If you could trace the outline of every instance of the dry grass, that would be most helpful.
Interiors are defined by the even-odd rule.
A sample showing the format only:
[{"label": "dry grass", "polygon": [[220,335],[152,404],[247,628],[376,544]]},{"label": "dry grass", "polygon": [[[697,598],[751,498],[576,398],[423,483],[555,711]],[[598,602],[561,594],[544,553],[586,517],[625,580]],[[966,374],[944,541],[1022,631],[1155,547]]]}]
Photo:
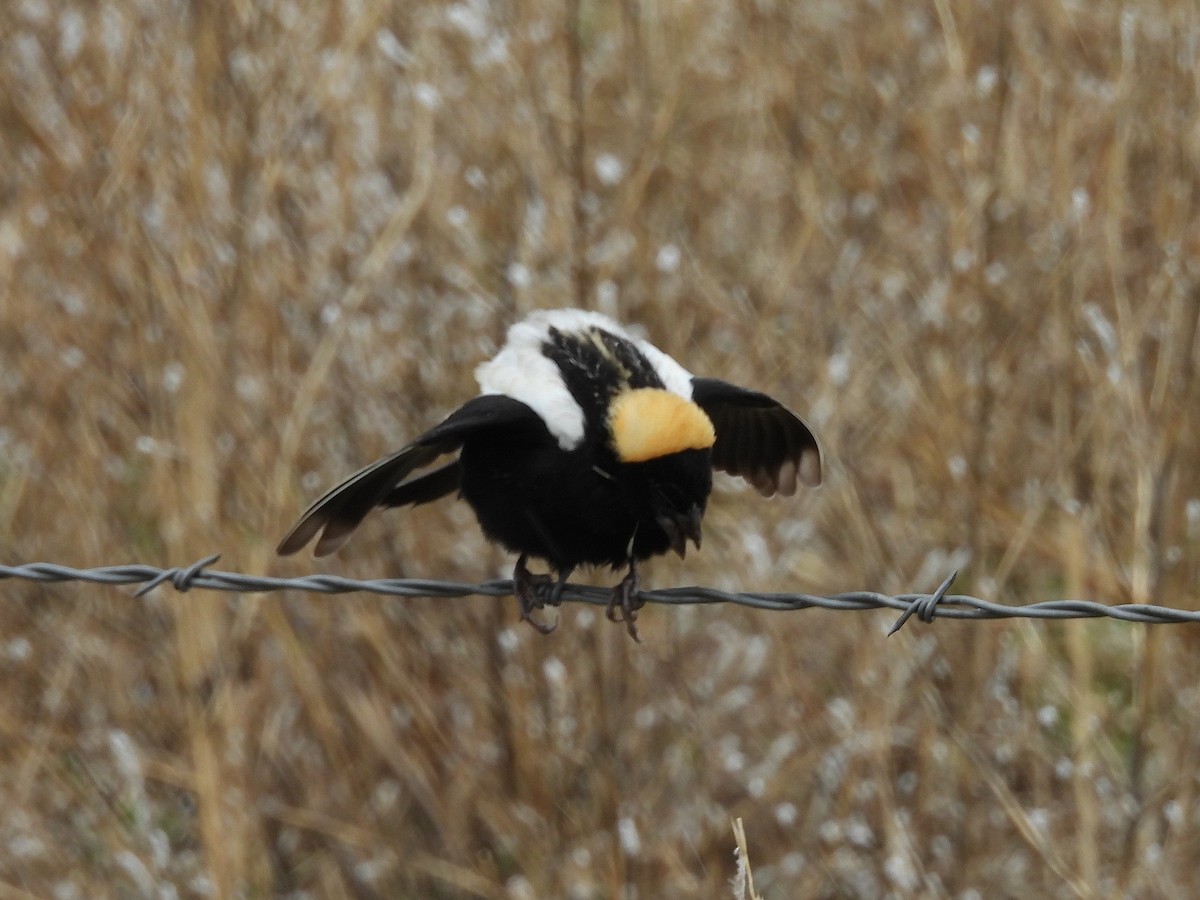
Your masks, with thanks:
[{"label": "dry grass", "polygon": [[[750,490],[720,489],[698,557],[646,569],[651,584],[694,582],[771,590],[930,589],[953,563],[964,589],[1016,603],[1067,595],[1194,607],[1200,568],[1200,175],[1200,12],[1194,3],[808,2],[580,3],[584,108],[571,102],[567,3],[111,3],[11,0],[0,16],[0,560],[180,564],[217,550],[230,570],[297,573],[317,567],[271,556],[279,535],[320,488],[431,424],[473,390],[471,372],[517,314],[575,298],[635,322],[687,364],[785,397],[819,429],[830,459],[828,485],[798,502],[760,503]],[[753,836],[755,886],[764,897],[1180,897],[1200,891],[1200,667],[1196,629],[1104,623],[915,624],[885,641],[891,615],[775,614],[715,608],[646,611],[641,647],[590,611],[571,607],[550,639],[518,627],[511,603],[160,594],[141,602],[116,589],[5,584],[0,605],[0,892],[50,897],[729,897],[734,816]],[[481,541],[466,509],[449,505],[375,518],[329,571],[476,579],[507,571],[511,561]],[[583,122],[583,188],[574,152],[574,122]]]}]

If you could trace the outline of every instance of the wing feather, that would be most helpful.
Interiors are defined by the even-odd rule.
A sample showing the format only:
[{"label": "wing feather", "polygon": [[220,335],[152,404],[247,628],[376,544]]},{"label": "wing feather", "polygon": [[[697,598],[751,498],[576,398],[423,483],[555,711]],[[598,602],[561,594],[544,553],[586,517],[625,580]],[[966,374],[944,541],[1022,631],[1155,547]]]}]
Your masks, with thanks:
[{"label": "wing feather", "polygon": [[456,459],[425,475],[405,482],[392,489],[378,504],[382,507],[394,507],[406,505],[419,505],[431,502],[459,489],[461,473],[459,461]]},{"label": "wing feather", "polygon": [[540,417],[524,403],[502,395],[483,395],[469,401],[436,426],[404,448],[365,467],[330,490],[311,505],[279,545],[277,551],[281,555],[289,555],[298,551],[319,535],[314,553],[323,556],[339,550],[373,507],[423,503],[445,495],[458,487],[459,469],[457,460],[411,481],[406,480],[415,471],[431,464],[439,457],[457,451],[468,438],[494,428],[546,427]]},{"label": "wing feather", "polygon": [[821,482],[821,455],[816,437],[801,419],[768,395],[742,388],[717,379],[693,378],[691,399],[703,409],[713,422],[716,438],[712,453],[715,468],[743,478],[766,497],[777,493],[789,496],[795,492],[798,480],[812,487]]}]

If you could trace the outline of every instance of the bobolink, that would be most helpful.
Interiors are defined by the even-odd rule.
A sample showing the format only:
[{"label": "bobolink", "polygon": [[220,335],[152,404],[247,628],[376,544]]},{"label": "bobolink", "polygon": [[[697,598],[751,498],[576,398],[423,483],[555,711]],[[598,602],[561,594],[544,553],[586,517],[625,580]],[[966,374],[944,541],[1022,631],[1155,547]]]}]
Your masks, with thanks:
[{"label": "bobolink", "polygon": [[[702,520],[716,468],[742,477],[765,496],[794,494],[798,482],[820,484],[821,462],[817,440],[802,420],[769,396],[715,379],[694,377],[672,358],[601,314],[578,310],[537,311],[510,328],[504,348],[475,371],[482,392],[412,443],[356,473],[315,501],[278,547],[280,555],[294,554],[319,534],[314,554],[321,557],[340,548],[372,508],[424,504],[456,491],[471,505],[486,536],[519,555],[513,575],[521,617],[545,634],[554,629],[532,618],[533,610],[558,603],[568,576],[580,565],[628,566],[628,573],[614,590],[606,612],[610,621],[624,621],[635,640],[639,592],[637,562],[673,550],[683,557],[689,540],[700,548]],[[545,559],[557,577],[531,574],[526,564],[529,557]],[[409,477],[444,455],[457,453],[457,458],[429,472]]]}]

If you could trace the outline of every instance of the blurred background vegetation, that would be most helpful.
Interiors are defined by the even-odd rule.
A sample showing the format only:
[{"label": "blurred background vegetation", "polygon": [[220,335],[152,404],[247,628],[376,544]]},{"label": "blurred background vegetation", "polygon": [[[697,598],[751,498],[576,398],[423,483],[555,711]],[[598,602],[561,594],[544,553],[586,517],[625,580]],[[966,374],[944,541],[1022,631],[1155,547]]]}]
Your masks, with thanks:
[{"label": "blurred background vegetation", "polygon": [[[1066,596],[1195,608],[1200,561],[1200,260],[1200,9],[1192,2],[938,0],[365,2],[9,0],[0,11],[0,561],[180,565],[216,551],[229,571],[480,579],[509,573],[512,559],[485,543],[461,503],[376,516],[336,559],[274,559],[273,546],[301,509],[330,483],[427,428],[474,391],[472,373],[514,318],[536,307],[586,305],[633,323],[685,365],[780,396],[819,431],[828,457],[826,485],[793,500],[769,502],[723,478],[709,510],[703,553],[646,567],[645,581],[767,590],[929,590],[957,566],[960,590],[1015,604]],[[513,602],[154,592],[5,582],[0,593],[0,893],[25,897],[716,897],[730,895],[734,815],[745,818],[757,886],[765,897],[1161,897],[1200,891],[1200,641],[1195,627],[1089,622],[915,623],[886,640],[893,614],[648,608],[639,646],[591,610],[568,606],[550,638],[518,625]]]}]

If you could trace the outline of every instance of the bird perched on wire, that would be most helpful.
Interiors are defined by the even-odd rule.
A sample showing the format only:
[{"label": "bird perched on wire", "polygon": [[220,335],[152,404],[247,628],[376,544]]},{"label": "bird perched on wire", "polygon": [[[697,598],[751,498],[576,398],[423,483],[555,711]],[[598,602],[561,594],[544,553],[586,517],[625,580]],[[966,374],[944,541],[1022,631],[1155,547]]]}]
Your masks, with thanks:
[{"label": "bird perched on wire", "polygon": [[[683,558],[689,539],[698,548],[714,468],[742,477],[765,496],[794,494],[798,481],[813,487],[821,482],[821,458],[816,438],[800,418],[771,397],[715,379],[694,377],[671,357],[602,314],[580,310],[537,311],[511,327],[500,353],[475,370],[482,391],[409,445],[359,471],[315,501],[277,548],[281,555],[293,554],[317,537],[317,557],[339,550],[372,508],[424,504],[456,492],[473,508],[484,534],[518,556],[513,580],[522,618],[544,633],[554,630],[533,617],[534,610],[558,605],[567,577],[580,565],[628,566],[628,573],[614,589],[606,613],[611,621],[624,621],[635,640],[639,593],[638,562],[673,550]],[[528,558],[545,559],[556,578],[529,572]],[[456,457],[431,471],[418,472],[452,453]]]}]

